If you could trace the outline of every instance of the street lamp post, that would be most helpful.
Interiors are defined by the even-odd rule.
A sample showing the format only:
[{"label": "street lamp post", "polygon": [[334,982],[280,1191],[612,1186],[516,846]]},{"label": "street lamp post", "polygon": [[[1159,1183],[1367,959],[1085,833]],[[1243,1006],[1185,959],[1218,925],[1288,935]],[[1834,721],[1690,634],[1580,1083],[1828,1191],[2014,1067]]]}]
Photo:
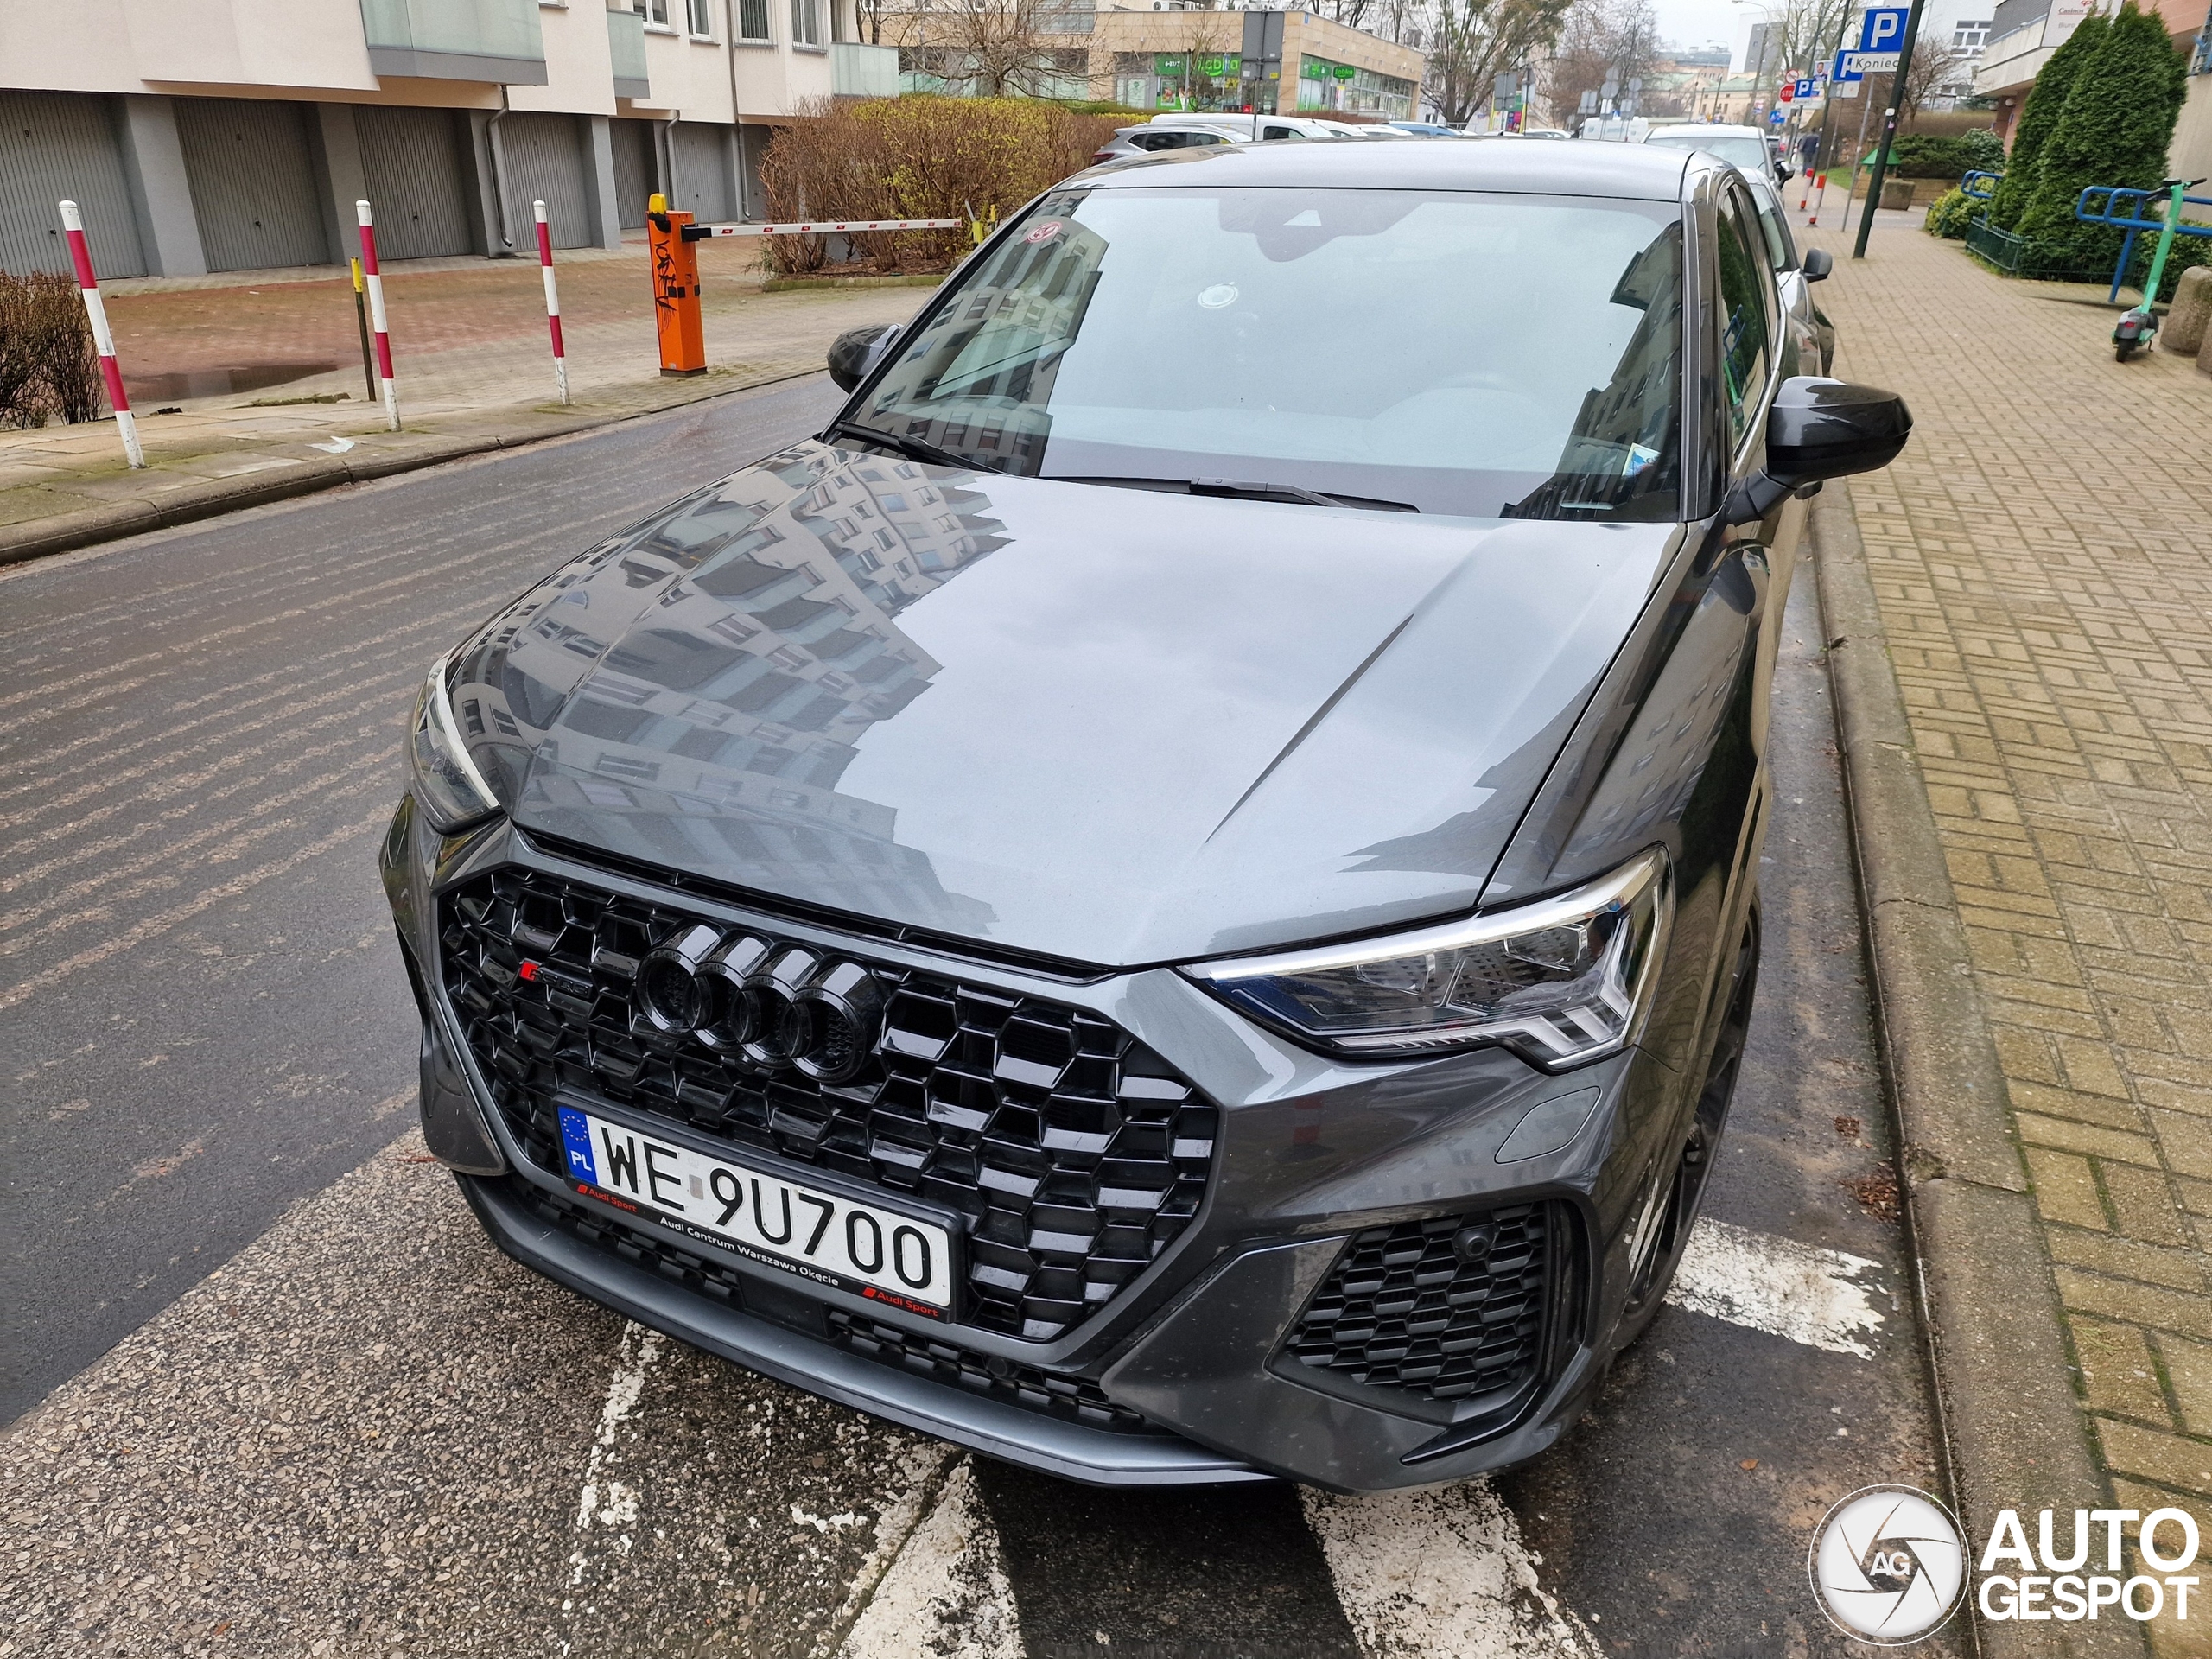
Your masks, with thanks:
[{"label": "street lamp post", "polygon": [[1852,257],[1863,260],[1890,157],[1923,12],[1923,0],[1911,0],[1897,68],[1893,74],[1884,128],[1869,188],[1868,206],[1863,213]]}]

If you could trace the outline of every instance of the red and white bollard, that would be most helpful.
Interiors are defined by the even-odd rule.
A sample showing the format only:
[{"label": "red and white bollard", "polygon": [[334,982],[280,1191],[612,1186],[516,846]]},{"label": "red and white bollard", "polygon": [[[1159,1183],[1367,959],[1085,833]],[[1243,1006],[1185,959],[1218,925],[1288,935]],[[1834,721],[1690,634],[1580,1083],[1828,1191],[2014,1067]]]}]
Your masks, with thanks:
[{"label": "red and white bollard", "polygon": [[1808,226],[1817,226],[1819,213],[1823,203],[1827,180],[1825,172],[1817,175],[1815,197],[1812,207],[1811,214],[1808,220]]},{"label": "red and white bollard", "polygon": [[120,374],[113,339],[91,260],[78,204],[64,200],[59,207],[80,290],[99,358],[109,400],[130,467],[135,470],[147,467]]},{"label": "red and white bollard", "polygon": [[534,202],[538,252],[540,258],[559,401],[563,406],[571,404],[565,360],[564,347],[546,206],[543,200]]},{"label": "red and white bollard", "polygon": [[378,371],[389,429],[401,430],[385,308],[376,251],[371,204],[366,199],[357,201],[362,264],[366,286]]}]

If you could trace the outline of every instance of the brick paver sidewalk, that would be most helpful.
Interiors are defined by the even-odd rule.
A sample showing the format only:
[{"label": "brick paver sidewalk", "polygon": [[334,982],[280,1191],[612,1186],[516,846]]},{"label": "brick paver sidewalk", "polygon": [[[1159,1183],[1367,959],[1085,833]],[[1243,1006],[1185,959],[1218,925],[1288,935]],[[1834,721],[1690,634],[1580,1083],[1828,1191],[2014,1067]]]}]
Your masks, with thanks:
[{"label": "brick paver sidewalk", "polygon": [[106,302],[151,470],[128,473],[111,422],[0,433],[0,526],[29,527],[57,516],[302,466],[316,460],[315,447],[343,438],[368,451],[424,449],[488,425],[523,435],[575,416],[609,418],[818,369],[835,334],[863,323],[905,321],[928,296],[921,287],[874,287],[764,292],[756,248],[737,242],[702,245],[702,315],[710,373],[694,381],[660,378],[645,247],[556,255],[573,407],[557,406],[540,272],[535,261],[428,260],[392,267],[385,281],[405,435],[391,437],[364,382],[351,283],[342,273],[291,271],[175,281],[144,279],[113,283]]},{"label": "brick paver sidewalk", "polygon": [[[2212,1543],[2212,1302],[2205,1297],[2212,1206],[2212,380],[2171,353],[2115,364],[2108,341],[2113,313],[2086,302],[2091,290],[2007,283],[1900,214],[1882,214],[1866,263],[1827,230],[1804,233],[1837,255],[1836,274],[1819,292],[1840,333],[1836,372],[1902,391],[1916,416],[1915,440],[1897,464],[1850,486],[1891,647],[2003,1070],[2094,1433],[2123,1507],[2190,1509]],[[2158,1621],[2158,1642],[2199,1652],[2205,1620]]]}]

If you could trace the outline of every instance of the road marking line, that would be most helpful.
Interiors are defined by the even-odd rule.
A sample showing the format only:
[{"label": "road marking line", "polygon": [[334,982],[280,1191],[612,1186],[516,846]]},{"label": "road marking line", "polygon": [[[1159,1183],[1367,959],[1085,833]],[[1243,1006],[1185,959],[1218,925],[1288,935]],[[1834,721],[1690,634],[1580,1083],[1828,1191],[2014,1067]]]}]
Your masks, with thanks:
[{"label": "road marking line", "polygon": [[950,1467],[961,1454],[948,1443],[925,1438],[917,1440],[906,1458],[903,1487],[876,1518],[874,1548],[850,1580],[845,1599],[810,1650],[810,1659],[826,1659],[836,1651],[918,1528],[932,1513]]},{"label": "road marking line", "polygon": [[613,1449],[618,1431],[637,1411],[645,1379],[662,1352],[663,1335],[628,1321],[621,1332],[616,1363],[608,1384],[596,1433],[589,1449],[574,1529],[583,1535],[570,1558],[572,1588],[582,1584],[588,1566],[593,1523],[617,1529],[616,1548],[626,1554],[633,1543],[631,1534],[620,1529],[636,1526],[639,1495],[637,1489],[606,1475],[620,1460]]},{"label": "road marking line", "polygon": [[1516,1518],[1484,1478],[1441,1487],[1351,1498],[1302,1488],[1306,1517],[1321,1548],[1338,1597],[1364,1659],[1597,1659],[1602,1649],[1580,1623],[1541,1587],[1535,1569],[1541,1560],[1524,1548]]},{"label": "road marking line", "polygon": [[1880,1263],[1703,1217],[1695,1225],[1665,1302],[1823,1350],[1872,1359],[1872,1349],[1859,1337],[1873,1338],[1885,1320],[1872,1301],[1880,1284],[1856,1282],[1879,1272]]},{"label": "road marking line", "polygon": [[963,1457],[949,1472],[926,1516],[915,1526],[883,1575],[838,1651],[839,1659],[910,1659],[925,1653],[937,1659],[1023,1659],[1019,1619],[995,1528],[975,1491],[971,1462]]}]

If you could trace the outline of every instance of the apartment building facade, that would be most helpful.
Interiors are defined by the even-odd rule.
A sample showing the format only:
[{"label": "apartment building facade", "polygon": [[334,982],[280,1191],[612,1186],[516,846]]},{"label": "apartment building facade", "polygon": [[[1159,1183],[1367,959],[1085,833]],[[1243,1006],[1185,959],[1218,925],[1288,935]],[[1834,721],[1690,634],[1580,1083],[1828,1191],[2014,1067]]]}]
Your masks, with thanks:
[{"label": "apartment building facade", "polygon": [[853,0],[293,0],[275,8],[238,0],[76,0],[68,8],[0,7],[0,268],[19,272],[68,267],[54,203],[66,196],[81,203],[95,263],[106,276],[175,275],[341,263],[359,252],[354,201],[372,201],[384,259],[461,255],[534,257],[533,201],[545,200],[556,247],[619,246],[657,189],[706,220],[759,215],[758,160],[773,130],[803,118],[808,100],[895,81],[895,52],[851,46]]}]

